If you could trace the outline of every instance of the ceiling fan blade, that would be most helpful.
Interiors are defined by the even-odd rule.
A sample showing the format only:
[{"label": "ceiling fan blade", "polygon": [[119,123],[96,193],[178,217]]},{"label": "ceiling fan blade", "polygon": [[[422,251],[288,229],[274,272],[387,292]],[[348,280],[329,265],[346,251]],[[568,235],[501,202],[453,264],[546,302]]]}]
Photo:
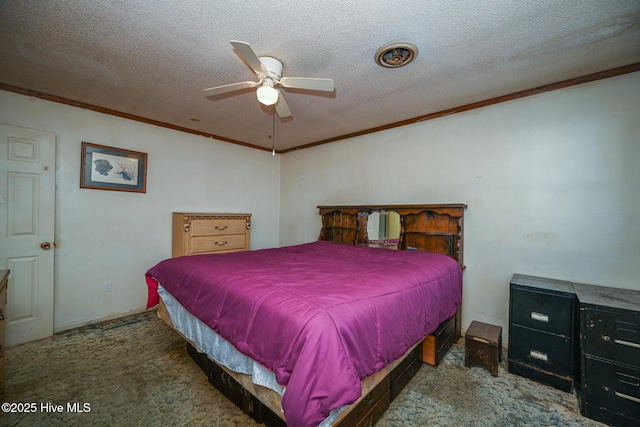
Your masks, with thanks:
[{"label": "ceiling fan blade", "polygon": [[243,89],[248,88],[256,87],[260,82],[246,81],[242,82],[215,87],[204,89],[206,96],[212,96],[219,95],[230,92]]},{"label": "ceiling fan blade", "polygon": [[277,113],[280,118],[285,118],[291,116],[291,112],[289,108],[282,95],[282,92],[279,91],[278,101],[275,106],[276,113]]},{"label": "ceiling fan blade", "polygon": [[279,80],[280,85],[286,88],[292,88],[313,90],[333,92],[335,87],[333,79],[314,78],[294,77],[284,77]]},{"label": "ceiling fan blade", "polygon": [[260,77],[265,77],[268,73],[264,66],[255,52],[249,44],[245,42],[232,40],[231,43],[240,55],[241,57],[254,72],[254,73]]}]

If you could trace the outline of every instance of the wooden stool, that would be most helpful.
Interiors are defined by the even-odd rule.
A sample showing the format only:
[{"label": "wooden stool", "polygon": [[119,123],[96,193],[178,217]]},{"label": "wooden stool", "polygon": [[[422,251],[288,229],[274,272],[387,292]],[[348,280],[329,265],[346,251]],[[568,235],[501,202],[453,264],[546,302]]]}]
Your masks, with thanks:
[{"label": "wooden stool", "polygon": [[494,377],[498,377],[498,363],[502,360],[501,356],[502,342],[502,327],[476,321],[472,321],[471,325],[467,330],[465,336],[465,367],[470,367],[476,365],[481,365],[488,369]]}]

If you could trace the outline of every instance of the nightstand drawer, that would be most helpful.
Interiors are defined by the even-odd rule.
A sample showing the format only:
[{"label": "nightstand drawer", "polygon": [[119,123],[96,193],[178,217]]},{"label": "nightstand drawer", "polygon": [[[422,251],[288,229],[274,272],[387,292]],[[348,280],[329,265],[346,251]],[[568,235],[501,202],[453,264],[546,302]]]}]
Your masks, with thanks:
[{"label": "nightstand drawer", "polygon": [[572,351],[572,342],[570,338],[551,334],[523,327],[512,325],[509,346],[509,350],[508,357],[509,361],[516,361],[542,369],[561,376],[573,376]]},{"label": "nightstand drawer", "polygon": [[640,312],[632,312],[622,313],[586,308],[585,313],[585,329],[584,350],[585,354],[601,357],[640,368]]},{"label": "nightstand drawer", "polygon": [[572,336],[572,323],[574,295],[566,296],[540,292],[520,287],[516,285],[512,285],[511,292],[511,324],[518,325],[558,335]]},{"label": "nightstand drawer", "polygon": [[621,414],[626,417],[640,421],[640,369],[628,367],[590,357],[586,357],[585,363],[589,376],[585,385],[586,401],[592,405],[605,408],[611,412]]}]

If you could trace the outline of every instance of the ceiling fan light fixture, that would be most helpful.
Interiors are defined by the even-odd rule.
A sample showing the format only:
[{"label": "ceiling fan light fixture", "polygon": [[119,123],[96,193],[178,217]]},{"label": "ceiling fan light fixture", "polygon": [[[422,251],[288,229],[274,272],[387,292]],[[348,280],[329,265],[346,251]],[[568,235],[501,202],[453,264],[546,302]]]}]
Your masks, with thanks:
[{"label": "ceiling fan light fixture", "polygon": [[277,87],[317,91],[334,92],[335,86],[333,79],[305,77],[282,77],[283,63],[274,57],[258,57],[250,45],[244,42],[231,40],[231,43],[240,57],[256,76],[258,81],[247,81],[235,83],[204,89],[205,93],[210,97],[251,88],[256,88],[256,96],[259,102],[267,106],[275,105],[274,111],[281,118],[291,117],[291,112],[282,93],[273,86]]},{"label": "ceiling fan light fixture", "polygon": [[413,61],[418,56],[418,47],[411,43],[402,41],[400,42],[393,42],[384,45],[377,50],[375,57],[376,63],[381,66],[387,68],[398,68],[406,65]]},{"label": "ceiling fan light fixture", "polygon": [[262,86],[257,89],[256,93],[258,101],[263,104],[268,106],[273,105],[278,101],[279,92],[273,87],[273,85],[268,83],[268,81],[265,81]]}]

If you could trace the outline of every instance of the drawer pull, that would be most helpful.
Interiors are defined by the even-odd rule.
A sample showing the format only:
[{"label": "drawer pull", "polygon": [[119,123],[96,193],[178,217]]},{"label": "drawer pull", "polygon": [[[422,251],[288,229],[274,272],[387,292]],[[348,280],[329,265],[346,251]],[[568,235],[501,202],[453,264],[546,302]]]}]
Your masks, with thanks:
[{"label": "drawer pull", "polygon": [[615,329],[617,330],[634,333],[637,334],[638,332],[638,326],[640,326],[636,323],[624,322],[625,321],[616,320],[615,323]]},{"label": "drawer pull", "polygon": [[541,313],[535,312],[531,312],[531,319],[538,321],[545,322],[549,322],[549,316]]},{"label": "drawer pull", "polygon": [[222,231],[227,229],[229,227],[225,225],[226,226],[220,226],[216,225],[214,228],[217,230]]},{"label": "drawer pull", "polygon": [[530,350],[529,355],[534,358],[537,359],[545,361],[545,362],[548,361],[548,355],[544,353],[538,351],[532,350]]},{"label": "drawer pull", "polygon": [[614,343],[623,345],[635,348],[639,348],[640,350],[640,344],[632,342],[616,339],[614,339]]},{"label": "drawer pull", "polygon": [[620,372],[616,372],[618,381],[622,383],[636,387],[640,387],[640,379],[637,377]]},{"label": "drawer pull", "polygon": [[623,393],[617,392],[619,391],[614,391],[614,394],[618,397],[619,397],[638,403],[640,403],[640,398],[639,398],[632,396],[627,395]]},{"label": "drawer pull", "polygon": [[363,404],[366,406],[370,405],[374,399],[375,395],[375,391],[373,391],[367,395],[363,400]]},{"label": "drawer pull", "polygon": [[216,241],[215,244],[215,245],[219,246],[223,246],[227,244],[229,242],[227,241],[220,242]]}]

